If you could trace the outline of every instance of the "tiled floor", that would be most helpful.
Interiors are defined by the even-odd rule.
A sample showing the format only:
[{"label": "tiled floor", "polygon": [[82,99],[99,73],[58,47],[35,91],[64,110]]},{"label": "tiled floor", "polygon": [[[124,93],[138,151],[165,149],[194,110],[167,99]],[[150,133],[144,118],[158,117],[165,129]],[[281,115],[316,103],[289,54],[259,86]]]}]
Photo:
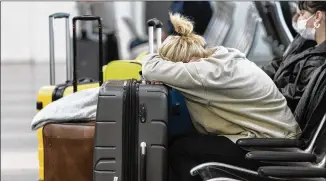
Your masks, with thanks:
[{"label": "tiled floor", "polygon": [[[1,181],[34,181],[38,180],[38,168],[37,141],[36,132],[31,130],[30,125],[32,119],[36,112],[36,97],[38,89],[43,85],[47,85],[49,82],[49,77],[48,73],[49,68],[47,64],[42,64],[34,65],[30,64],[10,65],[2,64],[1,67]],[[58,65],[56,69],[57,71],[57,82],[62,82],[65,76],[65,72],[64,65]]]}]

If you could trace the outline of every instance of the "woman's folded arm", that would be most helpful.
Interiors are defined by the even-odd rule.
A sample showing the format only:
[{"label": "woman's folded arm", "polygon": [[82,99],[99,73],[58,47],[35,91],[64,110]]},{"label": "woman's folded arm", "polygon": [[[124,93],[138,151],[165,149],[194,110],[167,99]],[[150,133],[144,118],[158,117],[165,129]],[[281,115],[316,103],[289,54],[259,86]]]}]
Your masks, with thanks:
[{"label": "woman's folded arm", "polygon": [[187,63],[167,61],[163,59],[157,54],[151,54],[144,57],[142,65],[142,74],[144,78],[148,81],[157,81],[169,85],[182,88],[192,88],[202,86],[202,81],[199,75],[195,64],[200,62]]}]

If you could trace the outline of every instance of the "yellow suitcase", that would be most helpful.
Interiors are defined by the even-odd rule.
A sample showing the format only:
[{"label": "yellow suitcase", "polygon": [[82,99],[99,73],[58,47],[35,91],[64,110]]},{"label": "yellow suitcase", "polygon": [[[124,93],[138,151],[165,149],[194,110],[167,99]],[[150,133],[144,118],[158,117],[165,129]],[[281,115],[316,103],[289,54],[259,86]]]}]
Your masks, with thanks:
[{"label": "yellow suitcase", "polygon": [[140,80],[140,72],[142,67],[141,64],[142,59],[149,53],[147,52],[143,52],[134,60],[120,60],[112,61],[106,65],[104,66],[103,73],[103,77],[104,81],[109,80],[120,80],[131,79],[131,78],[135,79]]}]

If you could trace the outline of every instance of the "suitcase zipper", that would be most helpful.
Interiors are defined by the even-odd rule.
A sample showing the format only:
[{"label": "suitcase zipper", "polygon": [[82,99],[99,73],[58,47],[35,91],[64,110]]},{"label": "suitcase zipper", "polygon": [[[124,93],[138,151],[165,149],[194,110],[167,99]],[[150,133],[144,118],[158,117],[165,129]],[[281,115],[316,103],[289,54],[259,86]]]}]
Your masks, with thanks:
[{"label": "suitcase zipper", "polygon": [[130,127],[131,145],[130,149],[131,163],[131,176],[130,181],[133,181],[138,180],[138,149],[139,151],[138,143],[139,131],[138,133],[139,128],[138,121],[139,99],[138,88],[138,84],[136,80],[132,80],[131,93],[131,122]]},{"label": "suitcase zipper", "polygon": [[138,180],[138,154],[139,150],[138,143],[138,139],[139,135],[138,130],[138,117],[139,103],[138,84],[136,80],[128,80],[124,88],[125,92],[124,108],[123,115],[124,116],[123,121],[123,143],[122,148],[123,151],[122,156],[122,181],[133,181]]},{"label": "suitcase zipper", "polygon": [[127,181],[129,181],[130,173],[130,167],[129,160],[130,162],[129,155],[129,144],[130,146],[129,139],[129,129],[128,122],[130,119],[130,81],[128,80],[127,80],[125,85],[124,83],[124,93],[123,110],[123,114],[122,133],[122,141],[123,139],[122,148],[122,180]]}]

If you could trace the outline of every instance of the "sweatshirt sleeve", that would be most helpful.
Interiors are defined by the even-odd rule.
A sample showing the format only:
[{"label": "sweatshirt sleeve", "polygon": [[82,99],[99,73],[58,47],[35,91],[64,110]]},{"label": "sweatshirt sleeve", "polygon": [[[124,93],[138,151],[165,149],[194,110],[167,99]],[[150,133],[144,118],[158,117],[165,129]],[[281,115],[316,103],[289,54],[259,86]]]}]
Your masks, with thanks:
[{"label": "sweatshirt sleeve", "polygon": [[195,64],[199,62],[186,63],[180,62],[175,62],[167,61],[163,59],[157,54],[152,54],[145,56],[142,65],[142,74],[144,78],[148,81],[157,81],[169,85],[176,87],[183,88],[194,88],[202,86],[202,81],[199,75]]}]

